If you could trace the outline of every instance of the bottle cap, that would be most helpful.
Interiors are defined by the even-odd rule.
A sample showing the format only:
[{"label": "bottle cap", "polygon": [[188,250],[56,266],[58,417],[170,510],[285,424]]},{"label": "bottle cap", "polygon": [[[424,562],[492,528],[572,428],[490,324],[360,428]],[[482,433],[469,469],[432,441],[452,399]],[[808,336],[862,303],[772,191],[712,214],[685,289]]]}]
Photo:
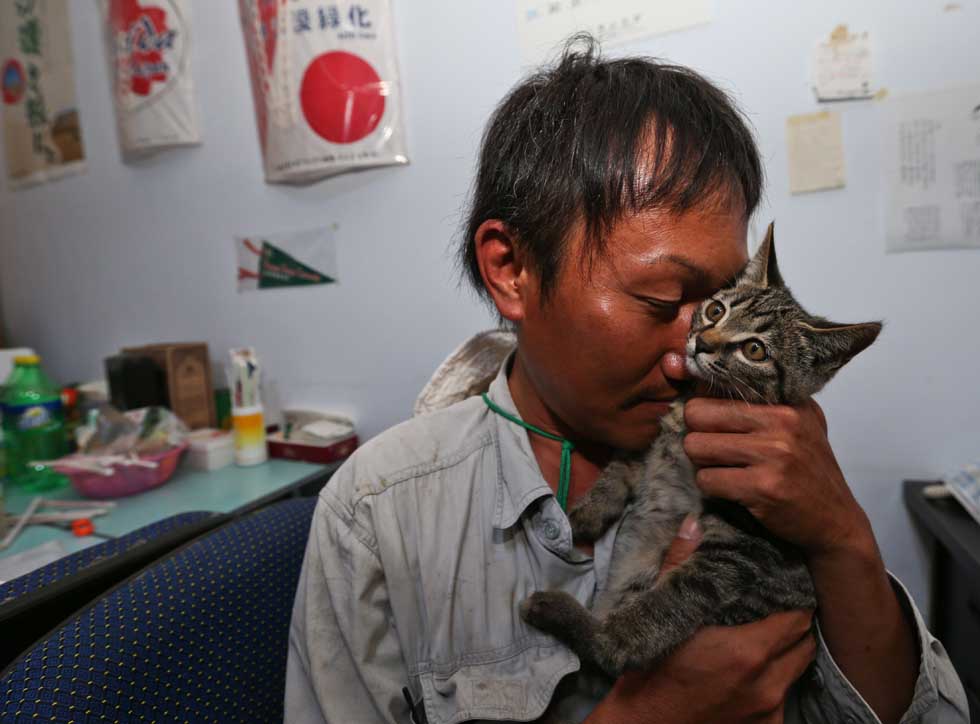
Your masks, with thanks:
[{"label": "bottle cap", "polygon": [[33,354],[26,355],[19,355],[14,358],[14,363],[17,365],[36,365],[40,363],[40,359],[39,355]]}]

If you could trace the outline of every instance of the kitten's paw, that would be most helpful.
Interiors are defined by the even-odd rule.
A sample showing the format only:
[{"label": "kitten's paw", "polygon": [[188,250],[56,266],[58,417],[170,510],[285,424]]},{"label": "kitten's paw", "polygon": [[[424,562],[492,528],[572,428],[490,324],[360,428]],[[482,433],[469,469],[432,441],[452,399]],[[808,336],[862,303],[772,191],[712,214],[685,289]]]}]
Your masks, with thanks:
[{"label": "kitten's paw", "polygon": [[575,617],[576,610],[581,606],[573,597],[563,591],[540,591],[533,594],[522,602],[519,609],[520,615],[525,622],[544,631],[551,633],[566,626],[569,620]]},{"label": "kitten's paw", "polygon": [[568,516],[572,530],[574,543],[579,544],[583,543],[587,544],[596,542],[605,531],[605,523],[602,515],[595,507],[581,505],[572,509]]}]

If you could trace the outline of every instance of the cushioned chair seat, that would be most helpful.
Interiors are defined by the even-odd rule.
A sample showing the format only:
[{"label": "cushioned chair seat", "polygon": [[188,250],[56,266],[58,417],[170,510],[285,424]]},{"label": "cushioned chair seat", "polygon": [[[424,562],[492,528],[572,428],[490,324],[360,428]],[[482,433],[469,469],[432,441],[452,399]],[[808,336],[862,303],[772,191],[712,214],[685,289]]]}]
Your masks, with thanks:
[{"label": "cushioned chair seat", "polygon": [[0,722],[68,722],[264,722],[281,721],[290,614],[315,502],[311,497],[279,503],[229,523],[189,543],[126,580],[76,614],[17,659],[0,675]]}]

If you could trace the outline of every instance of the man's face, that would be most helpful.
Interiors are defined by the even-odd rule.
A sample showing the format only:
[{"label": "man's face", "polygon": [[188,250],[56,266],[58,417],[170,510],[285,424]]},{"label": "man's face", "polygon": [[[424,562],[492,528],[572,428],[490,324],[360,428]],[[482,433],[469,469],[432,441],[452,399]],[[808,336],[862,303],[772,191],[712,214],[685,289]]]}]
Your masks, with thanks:
[{"label": "man's face", "polygon": [[579,439],[623,449],[641,450],[657,436],[660,418],[690,378],[684,363],[685,344],[694,309],[740,270],[747,261],[747,224],[742,211],[696,211],[677,216],[663,211],[647,211],[620,221],[609,236],[604,250],[590,264],[579,261],[583,240],[582,225],[572,231],[566,260],[551,296],[544,303],[536,292],[531,292],[519,328],[521,361],[540,399]]}]

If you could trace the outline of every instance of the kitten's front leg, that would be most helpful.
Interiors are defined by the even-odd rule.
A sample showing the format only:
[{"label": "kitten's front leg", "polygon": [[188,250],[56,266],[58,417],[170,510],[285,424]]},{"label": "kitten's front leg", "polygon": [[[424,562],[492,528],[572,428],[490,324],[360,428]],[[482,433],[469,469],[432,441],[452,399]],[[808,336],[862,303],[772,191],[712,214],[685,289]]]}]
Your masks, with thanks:
[{"label": "kitten's front leg", "polygon": [[717,603],[702,596],[692,595],[692,587],[702,589],[703,572],[690,567],[689,562],[669,573],[659,586],[647,588],[649,581],[638,581],[641,587],[609,612],[603,620],[597,619],[571,595],[562,591],[538,591],[520,604],[520,615],[525,622],[555,637],[575,652],[582,661],[594,662],[612,678],[617,678],[627,669],[648,669],[686,640],[701,626]]},{"label": "kitten's front leg", "polygon": [[589,492],[578,501],[569,513],[569,518],[575,543],[594,543],[622,515],[631,497],[639,478],[643,474],[644,464],[642,460],[633,460],[622,458],[615,460],[607,466]]},{"label": "kitten's front leg", "polygon": [[601,629],[601,624],[590,612],[568,593],[561,591],[540,591],[533,594],[520,604],[520,615],[525,622],[557,638],[572,649],[583,661],[595,661],[595,651],[598,645],[597,638]]},{"label": "kitten's front leg", "polygon": [[610,676],[617,677],[626,669],[648,669],[692,636],[694,632],[715,619],[717,613],[733,605],[741,594],[740,585],[745,578],[746,568],[743,561],[714,557],[699,550],[683,563],[660,576],[651,588],[647,577],[638,577],[633,591],[606,613],[601,630],[593,636],[594,659]]}]

